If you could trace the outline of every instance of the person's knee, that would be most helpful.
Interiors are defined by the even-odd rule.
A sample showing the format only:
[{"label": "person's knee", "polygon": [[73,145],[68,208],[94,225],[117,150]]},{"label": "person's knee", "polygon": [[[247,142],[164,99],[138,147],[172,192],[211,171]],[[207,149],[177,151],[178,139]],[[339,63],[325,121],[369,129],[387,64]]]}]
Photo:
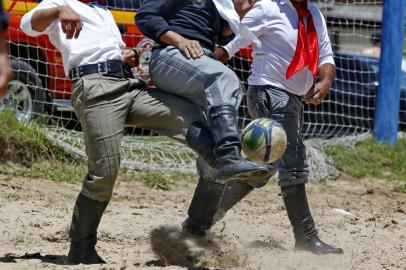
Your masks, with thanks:
[{"label": "person's knee", "polygon": [[242,90],[242,86],[240,81],[238,77],[231,69],[227,68],[222,68],[224,69],[218,70],[215,72],[210,72],[205,74],[205,78],[207,86],[211,85],[209,84],[214,84],[225,87],[228,89],[232,89],[234,91],[238,91]]},{"label": "person's knee", "polygon": [[235,73],[235,72],[228,68],[225,68],[222,73],[222,77],[227,80],[232,81],[238,81],[239,83],[239,79],[238,77]]},{"label": "person's knee", "polygon": [[230,69],[225,69],[225,70],[222,74],[221,79],[225,81],[226,83],[226,87],[231,89],[234,91],[238,91],[242,96],[242,91],[243,87],[240,80],[236,74]]},{"label": "person's knee", "polygon": [[101,176],[97,176],[90,173],[88,173],[85,178],[83,184],[81,193],[85,196],[96,201],[103,202],[110,201],[112,197],[114,184],[115,182],[116,176],[109,173],[105,175]]},{"label": "person's knee", "polygon": [[112,193],[112,189],[105,188],[101,189],[95,189],[84,186],[83,185],[81,192],[83,195],[95,201],[102,202],[107,202],[111,200],[113,192]]}]

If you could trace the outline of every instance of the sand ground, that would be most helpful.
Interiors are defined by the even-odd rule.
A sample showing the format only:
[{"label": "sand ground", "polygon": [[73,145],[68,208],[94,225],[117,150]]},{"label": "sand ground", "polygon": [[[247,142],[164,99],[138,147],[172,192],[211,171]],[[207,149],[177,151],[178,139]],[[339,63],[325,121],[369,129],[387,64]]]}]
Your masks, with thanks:
[{"label": "sand ground", "polygon": [[[308,192],[313,213],[322,239],[345,249],[344,255],[330,255],[318,256],[302,252],[293,252],[294,243],[289,222],[284,209],[277,184],[273,182],[263,188],[252,193],[231,211],[214,227],[212,236],[226,251],[211,262],[212,266],[237,269],[369,269],[406,269],[406,194],[391,192],[391,186],[386,182],[372,179],[359,181],[340,180],[308,185]],[[151,250],[149,242],[149,232],[162,224],[179,224],[184,218],[194,190],[194,184],[180,184],[169,191],[153,190],[140,183],[118,183],[115,190],[114,199],[108,207],[100,227],[98,247],[99,252],[110,264],[91,266],[64,266],[69,245],[67,232],[75,199],[80,188],[80,184],[59,183],[43,180],[16,178],[0,175],[0,269],[184,269],[176,266],[162,266]],[[334,207],[350,212],[350,216],[333,212]]]}]

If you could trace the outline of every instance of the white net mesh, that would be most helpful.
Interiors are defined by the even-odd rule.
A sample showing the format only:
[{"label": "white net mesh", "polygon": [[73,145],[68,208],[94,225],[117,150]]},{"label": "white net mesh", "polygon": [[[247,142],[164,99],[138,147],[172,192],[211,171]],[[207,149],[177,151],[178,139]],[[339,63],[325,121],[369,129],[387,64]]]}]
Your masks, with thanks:
[{"label": "white net mesh", "polygon": [[[371,130],[373,125],[375,106],[375,97],[378,84],[379,55],[380,51],[379,46],[382,17],[382,1],[378,0],[348,1],[321,0],[317,1],[311,1],[319,7],[326,19],[334,52],[337,69],[337,77],[328,97],[320,106],[305,105],[305,120],[303,132],[306,136],[321,136],[325,137],[347,135]],[[249,53],[243,51],[242,56],[238,55],[231,60],[229,64],[244,81],[249,75],[249,60],[247,60]],[[406,88],[406,73],[404,73],[402,84],[402,93],[400,121],[401,127],[405,127],[406,116],[405,112],[406,106],[405,98]],[[245,123],[250,120],[243,103],[240,115]],[[404,67],[406,72],[406,58],[404,59]]]},{"label": "white net mesh", "polygon": [[[375,101],[375,94],[377,86],[378,58],[379,49],[372,48],[372,44],[379,38],[382,14],[382,0],[340,0],[313,0],[325,16],[334,50],[337,69],[337,78],[329,96],[320,106],[305,105],[305,124],[303,132],[308,137],[334,137],[371,131],[373,125]],[[39,1],[29,0],[4,0],[5,9],[9,11],[11,24],[8,33],[9,49],[16,76],[10,87],[10,94],[0,102],[0,109],[5,105],[14,106],[20,119],[30,119],[47,115],[46,121],[48,136],[80,156],[85,156],[80,127],[71,109],[69,100],[71,83],[64,75],[61,56],[44,36],[33,38],[28,37],[19,30],[20,16],[35,7]],[[194,171],[194,154],[185,147],[168,140],[164,140],[149,131],[131,127],[123,141],[122,157],[124,167],[141,170],[147,169],[166,171]],[[107,0],[107,5],[112,11],[127,46],[142,48],[139,67],[134,70],[134,74],[148,81],[148,63],[150,55],[151,42],[143,37],[134,24],[134,16],[141,0]],[[250,71],[250,49],[244,49],[228,63],[245,84]],[[400,115],[400,128],[406,128],[406,75],[402,81],[402,93]],[[241,128],[251,120],[244,100],[239,112],[239,122]],[[308,143],[310,156],[321,156],[320,148],[313,145],[322,145],[324,140],[313,140]],[[334,175],[334,170],[327,166],[319,166],[319,174],[323,177]],[[311,164],[325,164],[326,162],[316,159],[310,159]],[[406,59],[402,68],[406,69]]]}]

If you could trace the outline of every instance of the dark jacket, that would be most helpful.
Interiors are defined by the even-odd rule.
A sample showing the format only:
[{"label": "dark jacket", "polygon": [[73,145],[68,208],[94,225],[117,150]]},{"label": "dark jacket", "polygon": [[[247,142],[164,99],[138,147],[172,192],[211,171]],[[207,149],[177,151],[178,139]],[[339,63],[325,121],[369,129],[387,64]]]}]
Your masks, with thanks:
[{"label": "dark jacket", "polygon": [[159,39],[161,35],[169,30],[173,31],[189,39],[197,40],[205,47],[210,50],[213,50],[215,45],[221,37],[221,32],[227,24],[220,16],[212,0],[144,0],[135,18],[137,26],[144,35],[154,40],[155,42],[160,43]]}]

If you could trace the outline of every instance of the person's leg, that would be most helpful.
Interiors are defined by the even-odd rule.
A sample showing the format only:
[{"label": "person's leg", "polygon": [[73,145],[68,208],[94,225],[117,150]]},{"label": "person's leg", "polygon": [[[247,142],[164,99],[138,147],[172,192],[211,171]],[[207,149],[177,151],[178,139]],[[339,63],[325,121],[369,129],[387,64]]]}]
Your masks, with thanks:
[{"label": "person's leg", "polygon": [[[149,129],[159,133],[173,138],[185,144],[193,128],[188,128],[195,125],[205,125],[206,121],[205,115],[199,106],[184,98],[156,89],[148,89],[146,88],[134,94],[131,109],[128,116],[127,124]],[[197,222],[199,222],[199,227],[212,222],[206,222],[208,215],[214,215],[217,208],[217,204],[221,196],[221,188],[225,185],[221,183],[213,183],[213,185],[201,191],[202,187],[201,181],[198,182],[195,193],[202,194],[203,201],[208,202],[209,206],[202,204],[200,199],[197,203],[191,203],[198,214]],[[207,137],[203,138],[208,144],[212,144],[211,133],[206,133]],[[206,213],[201,213],[198,209]],[[213,188],[215,186],[218,188]]]},{"label": "person's leg", "polygon": [[[208,145],[207,137],[199,136],[199,131],[191,133],[188,139],[189,146],[205,158],[211,164],[217,166],[214,177],[218,180],[231,178],[235,180],[248,181],[258,177],[262,178],[267,173],[267,168],[263,165],[248,161],[241,156],[241,148],[237,125],[237,109],[240,103],[242,95],[242,90],[240,82],[234,72],[216,60],[206,56],[196,59],[187,59],[176,47],[171,46],[160,50],[154,50],[150,64],[151,77],[157,87],[163,90],[186,98],[204,109],[208,119],[207,125],[196,127],[200,129],[206,128],[212,139]],[[209,152],[200,150],[207,149],[207,145],[211,147]]]},{"label": "person's leg", "polygon": [[250,113],[253,118],[268,117],[281,123],[286,132],[288,142],[286,151],[277,163],[277,167],[279,172],[279,183],[283,200],[292,226],[296,242],[295,248],[309,251],[317,254],[336,253],[343,253],[342,249],[333,247],[323,242],[319,239],[314,220],[312,218],[305,190],[309,171],[306,162],[306,151],[301,132],[303,121],[303,104],[299,98],[286,92],[276,89],[271,86],[252,86],[248,91],[248,104]]},{"label": "person's leg", "polygon": [[97,239],[97,229],[104,211],[110,201],[114,184],[118,173],[120,162],[120,155],[119,150],[126,117],[129,110],[128,93],[128,81],[117,79],[108,79],[99,75],[87,76],[75,82],[73,86],[73,94],[72,101],[77,115],[82,125],[87,156],[88,156],[88,172],[84,180],[82,189],[75,203],[69,235],[71,239],[71,244],[68,256],[69,262],[75,264],[93,264],[104,263],[95,250]]},{"label": "person's leg", "polygon": [[189,128],[194,122],[204,123],[206,122],[206,118],[201,108],[195,104],[186,99],[167,92],[162,91],[158,89],[143,87],[131,93],[131,107],[126,120],[126,124],[155,131],[163,135],[168,136],[182,143],[186,144],[186,136]]},{"label": "person's leg", "polygon": [[[206,142],[205,145],[200,152],[207,151],[214,143],[211,138],[211,134],[207,128],[205,117],[201,109],[189,101],[185,99],[157,89],[146,89],[136,92],[133,98],[131,109],[128,116],[127,124],[150,129],[162,134],[176,139],[182,143],[189,138],[189,142],[198,138]],[[203,234],[207,230],[218,220],[224,216],[227,211],[253,189],[250,184],[234,182],[226,184],[217,181],[212,177],[214,169],[210,166],[206,163],[202,157],[199,157],[197,164],[198,173],[200,177],[197,187],[188,212],[190,219],[184,223],[185,228],[189,228],[197,234]],[[265,182],[272,176],[273,172],[270,169],[270,173],[265,175],[261,180]]]},{"label": "person's leg", "polygon": [[[198,183],[188,210],[188,216],[182,224],[184,230],[194,235],[201,236],[205,236],[207,231],[217,222],[223,218],[227,212],[229,210],[240,201],[255,188],[248,183],[240,182],[219,183],[210,177],[211,173],[206,171],[211,170],[209,165],[201,157],[197,161],[197,169],[199,177]],[[264,185],[269,180],[270,177],[264,181]]]}]

